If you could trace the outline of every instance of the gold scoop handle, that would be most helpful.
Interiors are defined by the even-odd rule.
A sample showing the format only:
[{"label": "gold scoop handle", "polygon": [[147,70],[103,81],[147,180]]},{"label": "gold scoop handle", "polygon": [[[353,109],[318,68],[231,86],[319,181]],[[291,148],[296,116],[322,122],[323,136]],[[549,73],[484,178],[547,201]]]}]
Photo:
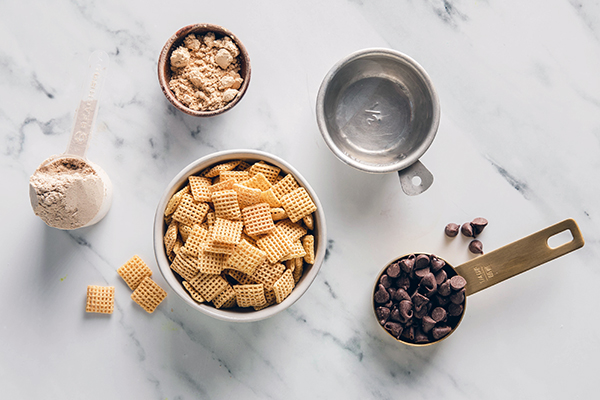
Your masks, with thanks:
[{"label": "gold scoop handle", "polygon": [[[462,264],[455,268],[456,272],[464,277],[467,281],[466,290],[466,295],[470,295],[533,268],[580,248],[584,246],[584,239],[574,219],[567,219],[500,248]],[[567,230],[571,231],[572,240],[552,249],[548,244],[548,238]]]}]

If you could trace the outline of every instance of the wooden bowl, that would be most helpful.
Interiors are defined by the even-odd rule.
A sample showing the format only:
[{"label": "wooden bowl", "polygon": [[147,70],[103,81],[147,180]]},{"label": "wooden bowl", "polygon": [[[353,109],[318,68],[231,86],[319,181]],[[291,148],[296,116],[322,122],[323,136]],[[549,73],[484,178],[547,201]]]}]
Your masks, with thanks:
[{"label": "wooden bowl", "polygon": [[[242,98],[246,92],[248,87],[251,75],[251,69],[249,56],[245,47],[239,39],[230,31],[218,25],[210,24],[194,24],[183,27],[168,39],[163,48],[159,57],[158,64],[158,77],[160,86],[164,94],[171,104],[181,111],[192,116],[203,117],[209,117],[221,114],[233,108]],[[176,97],[169,87],[169,82],[172,75],[170,64],[170,59],[172,52],[182,44],[186,36],[192,33],[205,34],[212,31],[218,39],[228,35],[239,49],[240,53],[239,57],[240,61],[240,72],[243,82],[236,97],[230,102],[222,108],[216,110],[200,111],[194,110],[188,107],[180,101]]]}]

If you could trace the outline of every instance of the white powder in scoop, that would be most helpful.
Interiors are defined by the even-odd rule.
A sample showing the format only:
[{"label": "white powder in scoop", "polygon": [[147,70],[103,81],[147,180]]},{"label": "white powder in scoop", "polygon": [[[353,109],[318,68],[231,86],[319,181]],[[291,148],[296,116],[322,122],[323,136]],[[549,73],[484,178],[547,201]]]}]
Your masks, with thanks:
[{"label": "white powder in scoop", "polygon": [[49,226],[61,229],[76,229],[84,226],[98,214],[105,197],[105,190],[103,181],[89,164],[82,160],[74,158],[60,158],[40,166],[30,178],[31,199],[34,212]]}]

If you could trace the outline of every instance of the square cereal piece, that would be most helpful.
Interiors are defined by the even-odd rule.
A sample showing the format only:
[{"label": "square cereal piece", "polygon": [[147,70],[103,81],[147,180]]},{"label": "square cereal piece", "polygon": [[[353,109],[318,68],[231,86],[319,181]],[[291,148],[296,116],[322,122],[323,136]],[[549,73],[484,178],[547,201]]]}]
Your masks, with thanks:
[{"label": "square cereal piece", "polygon": [[208,230],[201,225],[194,225],[190,234],[185,242],[184,246],[187,251],[193,255],[198,256],[201,252],[204,246],[207,242],[209,238]]},{"label": "square cereal piece", "polygon": [[[296,283],[299,281],[303,274],[304,270],[304,265],[301,261],[299,265],[297,264],[295,268],[292,273],[293,274],[294,282]],[[297,260],[301,260],[303,259],[299,259]]]},{"label": "square cereal piece", "polygon": [[217,308],[230,308],[236,305],[236,293],[234,289],[230,286],[229,286],[213,300],[213,305]]},{"label": "square cereal piece", "polygon": [[182,247],[177,254],[170,266],[171,269],[179,275],[185,280],[189,281],[198,274],[199,270],[198,260],[197,256],[193,254],[183,247]]},{"label": "square cereal piece", "polygon": [[238,270],[232,269],[226,269],[225,268],[224,273],[228,275],[240,284],[244,285],[247,284],[253,284],[257,283],[256,281],[246,274]]},{"label": "square cereal piece", "polygon": [[212,167],[208,170],[203,173],[203,176],[210,178],[216,177],[216,176],[220,175],[221,172],[226,171],[230,171],[237,167],[241,162],[241,160],[233,160],[235,161],[231,161],[219,164]]},{"label": "square cereal piece", "polygon": [[297,240],[301,238],[307,234],[307,230],[299,224],[292,222],[288,219],[281,221],[277,222],[276,226],[281,228],[285,233],[292,240]]},{"label": "square cereal piece", "polygon": [[238,196],[238,202],[241,209],[248,206],[256,204],[260,202],[261,190],[247,187],[243,185],[237,183],[233,185],[233,190],[235,190]]},{"label": "square cereal piece", "polygon": [[134,255],[134,256],[118,269],[117,272],[124,280],[131,290],[135,290],[139,284],[144,278],[152,276],[152,271],[147,265],[138,255]]},{"label": "square cereal piece", "polygon": [[281,227],[277,227],[265,236],[256,241],[257,247],[266,252],[269,262],[275,263],[290,253],[292,248],[292,241],[285,233]]},{"label": "square cereal piece", "polygon": [[234,170],[239,171],[248,171],[251,166],[251,164],[247,162],[242,160],[234,169]]},{"label": "square cereal piece", "polygon": [[229,179],[233,179],[236,183],[244,181],[249,179],[250,178],[249,173],[248,171],[224,171],[220,173],[220,181],[224,181]]},{"label": "square cereal piece", "polygon": [[109,287],[90,285],[87,288],[86,312],[95,313],[112,314],[114,310],[114,287],[110,286]]},{"label": "square cereal piece", "polygon": [[258,173],[249,179],[240,183],[245,186],[251,188],[258,189],[262,191],[268,190],[272,185],[270,181],[266,178],[264,174]]},{"label": "square cereal piece", "polygon": [[278,175],[281,170],[280,168],[270,165],[263,161],[258,161],[249,168],[250,176],[253,176],[261,172],[270,183],[274,183],[276,180]]},{"label": "square cereal piece", "polygon": [[183,195],[185,194],[189,194],[190,193],[190,189],[189,185],[186,185],[185,187],[174,194],[169,201],[165,209],[165,216],[168,216],[173,214],[177,208],[180,202]]},{"label": "square cereal piece", "polygon": [[216,217],[233,220],[237,220],[241,219],[241,213],[238,201],[237,194],[234,190],[229,189],[215,192],[212,195],[212,200],[215,212]]},{"label": "square cereal piece", "polygon": [[188,179],[191,193],[195,201],[200,202],[209,202],[211,199],[211,194],[208,187],[212,186],[212,180],[209,178],[197,176],[190,176]]},{"label": "square cereal piece", "polygon": [[281,259],[281,261],[286,261],[291,259],[302,258],[306,255],[306,252],[302,243],[300,240],[296,240],[292,242],[291,250],[289,254]]},{"label": "square cereal piece", "polygon": [[211,228],[210,233],[212,240],[219,243],[230,244],[236,244],[240,241],[241,235],[244,225],[242,221],[234,221],[217,217],[214,224]]},{"label": "square cereal piece", "polygon": [[261,203],[246,207],[242,211],[242,216],[245,227],[246,233],[251,236],[255,236],[270,233],[276,228],[271,215],[270,206],[266,203]]},{"label": "square cereal piece", "polygon": [[169,224],[163,240],[165,245],[166,253],[168,254],[172,252],[174,246],[178,236],[178,223],[175,221],[171,221],[171,223]]},{"label": "square cereal piece", "polygon": [[311,230],[311,232],[314,228],[314,221],[313,214],[309,214],[302,218],[303,221],[308,230]]},{"label": "square cereal piece", "polygon": [[231,255],[225,263],[227,268],[235,269],[245,273],[245,274],[252,275],[258,266],[265,262],[267,256],[265,252],[252,245],[243,238],[238,244]]},{"label": "square cereal piece", "polygon": [[291,221],[296,222],[306,216],[313,213],[317,208],[307,192],[303,187],[300,187],[285,195],[280,199],[283,207],[286,211]]},{"label": "square cereal piece", "polygon": [[304,247],[306,254],[304,257],[304,261],[305,261],[309,264],[314,264],[315,260],[314,241],[314,236],[312,235],[306,235],[301,239],[303,247]]},{"label": "square cereal piece", "polygon": [[[184,243],[186,242],[193,229],[193,227],[188,225],[180,224],[178,224],[178,228],[179,234],[181,238]],[[197,224],[193,226],[198,226]]]},{"label": "square cereal piece", "polygon": [[151,278],[146,277],[139,285],[132,294],[131,298],[147,312],[151,314],[167,295],[167,292],[162,289],[158,284],[154,282]]},{"label": "square cereal piece", "polygon": [[285,177],[275,184],[273,186],[271,189],[277,198],[281,201],[281,198],[299,187],[298,183],[295,179],[291,174],[287,174]]},{"label": "square cereal piece", "polygon": [[295,286],[295,282],[291,270],[286,270],[283,274],[273,285],[273,290],[275,293],[277,303],[281,303],[292,291]]},{"label": "square cereal piece", "polygon": [[211,202],[212,200],[212,194],[219,191],[226,190],[233,190],[233,185],[237,182],[233,179],[228,179],[226,180],[217,182],[213,182],[213,185],[209,187],[209,191],[211,194]]},{"label": "square cereal piece", "polygon": [[173,220],[177,221],[183,224],[192,226],[195,224],[201,224],[205,217],[209,209],[208,203],[202,203],[196,202],[190,194],[184,194],[176,210],[173,215]]},{"label": "square cereal piece", "polygon": [[202,297],[207,301],[211,301],[224,291],[230,286],[226,279],[225,279],[220,275],[210,274],[206,274],[200,273],[197,277],[193,278],[189,283],[198,290]]},{"label": "square cereal piece", "polygon": [[283,208],[278,207],[275,207],[271,208],[271,214],[273,221],[278,221],[283,220],[288,218],[287,214]]},{"label": "square cereal piece", "polygon": [[233,288],[236,294],[236,300],[239,307],[259,307],[264,305],[266,301],[264,294],[264,289],[262,284],[255,284],[251,285],[234,285]]},{"label": "square cereal piece", "polygon": [[253,275],[249,277],[259,283],[263,283],[265,290],[271,290],[274,284],[282,275],[285,270],[285,266],[281,263],[273,264],[266,262],[258,267]]},{"label": "square cereal piece", "polygon": [[198,263],[200,272],[206,274],[220,274],[225,267],[225,261],[230,257],[226,254],[219,253],[215,253],[203,251],[200,255]]},{"label": "square cereal piece", "polygon": [[262,191],[260,197],[260,201],[268,204],[273,208],[282,206],[279,200],[275,194],[274,193],[272,188],[267,189],[269,190]]},{"label": "square cereal piece", "polygon": [[193,287],[186,281],[182,281],[182,284],[186,290],[190,295],[192,299],[199,303],[204,303],[204,300],[198,291]]}]

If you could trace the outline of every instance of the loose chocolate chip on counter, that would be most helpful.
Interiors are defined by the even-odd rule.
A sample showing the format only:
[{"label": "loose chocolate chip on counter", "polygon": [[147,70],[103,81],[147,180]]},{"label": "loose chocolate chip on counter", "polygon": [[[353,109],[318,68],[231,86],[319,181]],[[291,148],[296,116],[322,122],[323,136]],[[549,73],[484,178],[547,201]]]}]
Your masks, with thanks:
[{"label": "loose chocolate chip on counter", "polygon": [[479,217],[474,219],[471,223],[473,230],[474,236],[476,236],[480,234],[488,224],[488,222],[485,218]]},{"label": "loose chocolate chip on counter", "polygon": [[394,337],[399,338],[403,332],[403,328],[401,324],[394,322],[386,322],[384,326],[384,328],[390,332]]},{"label": "loose chocolate chip on counter", "polygon": [[447,312],[444,308],[440,307],[436,307],[431,313],[431,317],[436,323],[445,321],[447,317]]},{"label": "loose chocolate chip on counter", "polygon": [[387,291],[385,287],[381,284],[378,284],[378,289],[375,294],[374,297],[375,302],[380,303],[380,304],[387,303],[390,299],[389,293]]},{"label": "loose chocolate chip on counter", "polygon": [[446,225],[445,230],[445,234],[449,237],[456,237],[458,234],[460,228],[458,224],[452,223],[450,223]]},{"label": "loose chocolate chip on counter", "polygon": [[437,340],[438,340],[450,333],[452,329],[449,326],[445,325],[439,325],[441,326],[437,326],[432,329],[432,335],[436,341]]},{"label": "loose chocolate chip on counter", "polygon": [[483,245],[481,241],[477,239],[475,239],[470,242],[468,247],[470,252],[476,254],[483,254]]},{"label": "loose chocolate chip on counter", "polygon": [[430,261],[430,257],[425,254],[421,254],[416,257],[415,264],[414,266],[415,270],[423,269],[429,267]]},{"label": "loose chocolate chip on counter", "polygon": [[451,288],[456,291],[458,291],[464,288],[465,287],[467,282],[465,278],[459,275],[455,275],[449,280]]},{"label": "loose chocolate chip on counter", "polygon": [[464,236],[468,237],[472,237],[474,236],[473,229],[472,225],[468,222],[466,223],[464,223],[461,227],[461,232]]},{"label": "loose chocolate chip on counter", "polygon": [[391,264],[387,269],[387,273],[390,278],[397,278],[399,275],[400,277],[401,270],[400,266],[398,262]]}]

